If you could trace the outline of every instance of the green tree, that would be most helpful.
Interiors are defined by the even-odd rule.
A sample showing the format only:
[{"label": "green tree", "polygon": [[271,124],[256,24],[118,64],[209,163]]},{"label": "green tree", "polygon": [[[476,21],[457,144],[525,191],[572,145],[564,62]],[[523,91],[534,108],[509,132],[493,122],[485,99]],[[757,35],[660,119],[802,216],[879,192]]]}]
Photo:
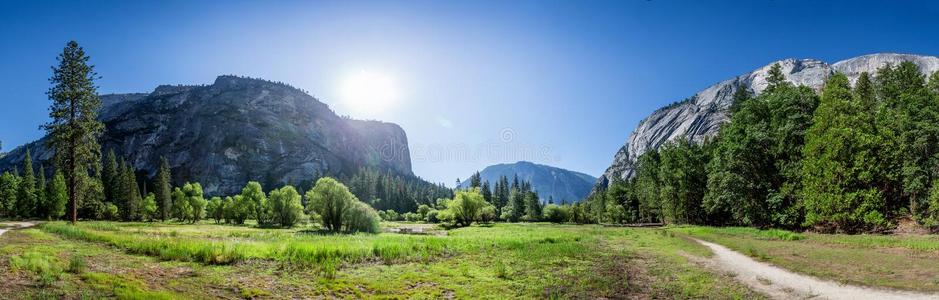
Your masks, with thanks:
[{"label": "green tree", "polygon": [[343,230],[350,231],[357,231],[376,232],[379,217],[376,211],[367,205],[359,201],[349,190],[346,186],[330,177],[322,177],[316,181],[315,186],[306,193],[307,203],[307,211],[318,215],[323,228],[334,232]]},{"label": "green tree", "polygon": [[49,189],[47,194],[50,200],[49,213],[49,217],[53,219],[58,219],[62,217],[66,214],[66,208],[68,201],[68,191],[65,178],[62,172],[58,170],[54,174],[51,182],[49,185]]},{"label": "green tree", "polygon": [[251,181],[243,188],[241,195],[244,200],[250,202],[251,216],[255,218],[260,226],[267,225],[270,223],[273,216],[271,212],[270,205],[267,197],[263,191],[262,187],[259,182]]},{"label": "green tree", "polygon": [[48,138],[48,146],[54,151],[57,170],[62,170],[67,182],[71,214],[70,219],[73,223],[77,221],[78,215],[79,191],[84,180],[88,178],[87,170],[91,169],[99,162],[100,150],[98,139],[104,129],[103,124],[96,118],[101,105],[94,82],[97,76],[92,67],[88,63],[89,58],[76,41],[70,41],[58,57],[59,65],[53,68],[53,75],[50,80],[54,86],[47,93],[53,103],[50,107],[50,122],[45,125]]},{"label": "green tree", "polygon": [[156,198],[156,202],[158,205],[159,213],[161,220],[166,220],[170,218],[173,204],[172,199],[171,172],[169,164],[165,157],[160,157],[161,164],[156,176],[155,181],[154,193]]},{"label": "green tree", "polygon": [[839,72],[828,79],[822,92],[820,103],[815,113],[813,124],[808,131],[803,152],[804,160],[802,164],[802,198],[806,213],[805,218],[806,225],[851,232],[863,229],[883,228],[886,224],[884,200],[875,185],[878,161],[877,155],[879,143],[874,122],[874,110],[873,103],[862,99],[868,84],[859,80],[857,92],[852,92],[848,78]]},{"label": "green tree", "polygon": [[279,224],[283,227],[291,227],[301,220],[304,208],[301,203],[301,197],[294,187],[288,185],[270,192],[270,201],[273,213],[274,213],[274,222]]},{"label": "green tree", "polygon": [[203,189],[199,183],[186,183],[182,190],[190,208],[189,221],[195,223],[201,220],[205,217],[205,213],[206,201],[203,196]]},{"label": "green tree", "polygon": [[105,157],[103,167],[101,179],[104,187],[105,200],[114,203],[120,203],[117,199],[120,193],[121,179],[124,174],[120,173],[123,170],[118,169],[117,159],[113,149],[110,149]]},{"label": "green tree", "polygon": [[705,221],[706,215],[702,213],[701,204],[706,192],[706,182],[707,174],[704,168],[708,161],[708,156],[702,146],[696,144],[685,138],[681,138],[675,141],[666,143],[660,150],[661,159],[660,166],[661,185],[660,194],[663,219],[666,223],[687,224],[700,224]]},{"label": "green tree", "polygon": [[206,212],[207,218],[213,219],[216,224],[220,224],[225,218],[225,202],[221,198],[216,196],[209,199],[206,205]]},{"label": "green tree", "polygon": [[0,177],[0,213],[5,217],[15,217],[16,209],[15,211],[17,197],[19,192],[19,178],[12,173],[8,172],[4,172]]},{"label": "green tree", "polygon": [[525,205],[525,217],[526,221],[533,222],[538,221],[542,215],[542,208],[540,200],[537,193],[533,191],[529,191],[525,193],[524,201]]},{"label": "green tree", "polygon": [[[743,103],[738,111],[732,114],[730,123],[721,129],[713,146],[712,158],[707,164],[707,192],[703,205],[712,224],[728,223],[764,227],[772,226],[797,227],[802,223],[802,213],[798,204],[798,197],[801,186],[801,157],[805,133],[811,125],[814,112],[819,99],[812,89],[802,86],[796,86],[781,80],[781,71],[773,71],[768,88],[760,95]],[[775,65],[772,70],[779,70]]]},{"label": "green tree", "polygon": [[469,190],[465,190],[457,191],[453,200],[447,202],[447,208],[445,212],[448,216],[452,216],[453,225],[461,227],[470,226],[472,223],[480,220],[481,213],[485,207],[490,206],[490,204],[485,201],[478,189],[473,189]]},{"label": "green tree", "polygon": [[49,208],[50,204],[49,200],[47,196],[47,180],[45,174],[45,170],[44,165],[40,164],[35,190],[36,196],[36,217],[49,218]]},{"label": "green tree", "polygon": [[638,202],[639,218],[639,222],[657,222],[661,220],[660,201],[659,199],[661,183],[659,173],[660,169],[659,164],[660,157],[658,151],[648,151],[639,156],[636,167],[634,183],[634,190],[635,196]]},{"label": "green tree", "polygon": [[16,208],[16,215],[22,218],[29,218],[35,216],[36,208],[38,204],[36,194],[36,183],[32,165],[32,161],[29,149],[27,149],[23,163],[23,174],[21,177],[17,199]]},{"label": "green tree", "polygon": [[126,221],[133,221],[141,219],[139,213],[142,206],[142,200],[133,167],[128,163],[126,164],[122,162],[115,180],[119,187],[115,196],[119,200],[115,201],[121,211],[122,218]]},{"label": "green tree", "polygon": [[181,222],[187,221],[192,214],[192,208],[185,192],[180,188],[178,187],[174,189],[172,194],[173,202],[173,216]]},{"label": "green tree", "polygon": [[882,179],[881,190],[888,201],[888,211],[892,213],[908,211],[918,220],[923,216],[925,200],[929,193],[929,186],[936,177],[936,171],[939,166],[937,159],[939,148],[939,100],[931,96],[926,84],[924,76],[916,65],[910,62],[903,62],[896,67],[886,66],[878,70],[876,78],[880,106],[877,118],[878,134],[883,146],[881,172],[877,177]]},{"label": "green tree", "polygon": [[148,193],[147,196],[142,199],[142,203],[139,214],[141,218],[151,222],[158,218],[157,211],[157,205],[155,199],[155,195],[152,193]]}]

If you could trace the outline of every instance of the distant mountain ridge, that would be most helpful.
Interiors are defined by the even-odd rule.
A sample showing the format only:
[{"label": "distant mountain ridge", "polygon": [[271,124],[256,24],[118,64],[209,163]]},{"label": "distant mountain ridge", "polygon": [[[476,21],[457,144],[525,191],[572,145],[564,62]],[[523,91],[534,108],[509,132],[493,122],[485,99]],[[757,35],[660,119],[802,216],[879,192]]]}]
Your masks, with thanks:
[{"label": "distant mountain ridge", "polygon": [[[322,176],[350,176],[365,167],[387,170],[397,174],[412,175],[407,136],[400,126],[386,122],[353,120],[339,116],[326,105],[303,91],[285,84],[265,80],[226,75],[217,77],[212,85],[160,85],[150,93],[113,94],[101,96],[103,106],[98,118],[107,126],[101,141],[102,151],[114,150],[118,156],[124,158],[143,175],[152,178],[157,171],[161,157],[166,157],[171,165],[175,184],[191,181],[202,183],[206,193],[214,195],[238,193],[248,180],[260,181],[266,187],[288,184],[299,185]],[[53,155],[43,139],[16,148],[0,158],[0,172],[20,166],[28,146],[36,163],[47,162]]]},{"label": "distant mountain ridge", "polygon": [[[493,165],[485,168],[480,172],[481,181],[489,181],[492,186],[502,176],[507,176],[511,182],[514,176],[518,175],[519,180],[530,182],[542,201],[546,202],[551,198],[558,203],[562,201],[575,202],[582,200],[587,196],[596,180],[596,178],[587,174],[546,165],[523,161],[514,163]],[[460,188],[468,188],[471,183],[468,179],[460,183]]]},{"label": "distant mountain ridge", "polygon": [[774,62],[750,72],[720,82],[709,87],[682,101],[668,105],[653,112],[639,123],[630,135],[625,144],[615,153],[613,161],[594,186],[593,192],[603,190],[618,178],[623,179],[632,177],[638,157],[647,151],[657,149],[666,142],[685,136],[697,142],[716,134],[721,125],[729,121],[728,113],[735,92],[739,85],[759,94],[768,86],[767,74],[772,64],[779,63],[787,81],[800,85],[804,85],[819,91],[828,77],[837,72],[844,73],[853,84],[861,72],[875,73],[877,69],[887,64],[896,65],[905,61],[910,61],[917,65],[921,72],[928,74],[939,70],[939,57],[905,54],[881,53],[856,57],[830,64],[814,59],[787,59]]}]

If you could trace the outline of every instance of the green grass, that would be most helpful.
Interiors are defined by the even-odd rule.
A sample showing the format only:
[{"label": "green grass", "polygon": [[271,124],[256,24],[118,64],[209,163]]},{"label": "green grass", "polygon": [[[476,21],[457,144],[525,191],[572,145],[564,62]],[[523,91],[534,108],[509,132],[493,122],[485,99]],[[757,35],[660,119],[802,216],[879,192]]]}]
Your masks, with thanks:
[{"label": "green grass", "polygon": [[0,248],[0,255],[12,257],[19,253],[49,249],[64,249],[58,252],[49,252],[63,275],[46,288],[15,283],[0,283],[0,298],[20,298],[3,291],[25,290],[31,295],[73,295],[86,290],[95,293],[89,298],[157,299],[183,295],[193,298],[297,298],[435,299],[444,298],[538,299],[603,298],[736,299],[761,297],[721,273],[712,272],[696,263],[696,258],[712,255],[706,248],[668,230],[549,224],[496,224],[492,226],[462,228],[426,236],[387,233],[375,234],[325,235],[309,228],[273,229],[208,224],[136,223],[90,222],[75,226],[54,221],[33,229],[15,231],[3,236],[8,245]]},{"label": "green grass", "polygon": [[724,228],[693,226],[670,227],[668,230],[717,243],[749,256],[796,272],[856,285],[934,292],[939,292],[939,239],[935,236],[895,235],[859,235],[796,233],[783,230],[760,230],[748,228]]}]

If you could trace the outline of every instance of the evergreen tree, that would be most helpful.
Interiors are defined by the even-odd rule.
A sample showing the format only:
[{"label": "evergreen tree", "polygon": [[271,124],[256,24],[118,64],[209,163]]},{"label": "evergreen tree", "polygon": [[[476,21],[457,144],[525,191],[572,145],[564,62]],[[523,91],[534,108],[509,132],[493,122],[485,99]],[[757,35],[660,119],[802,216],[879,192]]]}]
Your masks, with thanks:
[{"label": "evergreen tree", "polygon": [[61,171],[57,170],[56,171],[53,176],[52,180],[48,186],[49,188],[47,195],[48,195],[50,203],[48,217],[52,219],[58,219],[62,217],[66,214],[66,208],[68,201],[68,190],[64,175]]},{"label": "evergreen tree", "polygon": [[929,192],[929,186],[936,177],[939,131],[939,103],[931,97],[926,85],[925,78],[916,65],[910,62],[903,62],[895,68],[888,65],[878,70],[876,78],[881,105],[877,120],[879,137],[882,142],[883,154],[880,178],[884,179],[883,193],[888,201],[888,211],[892,213],[908,209],[914,218],[919,219],[923,217],[925,202]]},{"label": "evergreen tree", "polygon": [[524,192],[525,214],[525,219],[530,222],[538,221],[542,215],[542,208],[540,200],[537,193],[532,191]]},{"label": "evergreen tree", "polygon": [[119,193],[120,185],[119,177],[121,176],[119,172],[116,156],[112,148],[105,157],[102,174],[102,182],[104,187],[105,201],[115,203],[119,202],[116,199]]},{"label": "evergreen tree", "polygon": [[815,113],[813,124],[807,133],[805,146],[803,150],[804,159],[802,173],[802,197],[806,212],[805,223],[811,226],[824,226],[835,230],[852,232],[862,228],[866,229],[886,226],[884,201],[876,185],[878,143],[874,121],[874,104],[864,99],[870,87],[865,75],[858,83],[856,92],[852,92],[848,79],[845,75],[838,73],[828,79],[822,92],[820,104]]},{"label": "evergreen tree", "polygon": [[47,93],[53,103],[50,107],[50,117],[52,121],[44,126],[47,132],[49,148],[54,151],[57,170],[61,170],[67,181],[71,211],[70,221],[76,222],[78,215],[79,193],[88,177],[87,171],[97,164],[100,154],[98,139],[104,128],[103,124],[96,118],[101,105],[94,82],[97,76],[92,66],[88,65],[89,58],[76,42],[70,41],[58,57],[59,65],[53,68],[53,75],[50,80],[54,84]]},{"label": "evergreen tree", "polygon": [[470,188],[479,188],[481,185],[481,176],[478,170],[477,172],[470,177]]},{"label": "evergreen tree", "polygon": [[0,177],[0,216],[7,217],[16,217],[16,201],[19,191],[19,177],[10,172],[4,172]]},{"label": "evergreen tree", "polygon": [[683,138],[681,138],[673,142],[666,143],[660,150],[661,160],[660,165],[661,187],[660,192],[663,222],[679,224],[700,224],[706,222],[706,216],[701,209],[702,201],[705,195],[707,186],[707,176],[705,168],[709,157],[703,147]]},{"label": "evergreen tree", "polygon": [[29,218],[34,217],[37,205],[36,188],[36,183],[32,165],[32,161],[29,149],[27,149],[23,163],[23,174],[20,181],[16,207],[16,215],[22,218]]},{"label": "evergreen tree", "polygon": [[659,152],[654,150],[648,151],[639,156],[637,162],[636,173],[634,181],[634,191],[638,202],[639,218],[639,222],[657,222],[661,220],[660,187],[661,185],[659,173]]},{"label": "evergreen tree", "polygon": [[49,200],[47,197],[47,183],[44,166],[40,164],[35,190],[36,192],[36,217],[48,218],[49,212]]},{"label": "evergreen tree", "polygon": [[156,198],[156,202],[158,206],[158,214],[163,221],[170,219],[173,205],[172,202],[171,171],[168,162],[165,157],[160,157],[161,164],[155,179],[154,193]]},{"label": "evergreen tree", "polygon": [[128,163],[127,164],[121,163],[123,167],[120,172],[120,187],[121,198],[123,201],[121,209],[122,209],[122,217],[127,221],[133,221],[141,219],[140,211],[143,207],[142,200],[133,166]]},{"label": "evergreen tree", "polygon": [[488,180],[483,182],[480,188],[481,189],[481,193],[484,199],[487,203],[492,203],[492,193],[489,182]]}]

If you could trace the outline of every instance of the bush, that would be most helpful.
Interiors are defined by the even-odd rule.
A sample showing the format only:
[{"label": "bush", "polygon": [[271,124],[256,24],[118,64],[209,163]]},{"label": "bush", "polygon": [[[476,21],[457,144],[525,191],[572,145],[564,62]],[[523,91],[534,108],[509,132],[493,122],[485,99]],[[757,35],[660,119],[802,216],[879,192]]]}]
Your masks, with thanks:
[{"label": "bush", "polygon": [[403,214],[403,219],[406,221],[410,222],[414,222],[421,221],[422,219],[420,215],[421,214],[415,213],[410,212],[408,213]]},{"label": "bush", "polygon": [[354,202],[349,210],[347,210],[345,218],[345,231],[350,232],[363,232],[376,233],[380,231],[380,219],[376,211],[370,206],[362,202]]},{"label": "bush", "polygon": [[438,215],[439,211],[435,209],[432,209],[427,212],[425,217],[424,220],[429,223],[436,223],[440,222]]},{"label": "bush", "polygon": [[104,219],[109,220],[116,220],[120,217],[119,214],[119,210],[117,206],[112,203],[108,202],[105,204],[105,208],[103,214]]},{"label": "bush", "polygon": [[568,206],[561,206],[554,204],[549,204],[544,207],[543,212],[543,217],[545,221],[556,223],[563,223],[569,219],[570,209]]},{"label": "bush", "polygon": [[361,231],[370,232],[378,232],[380,217],[374,209],[359,200],[350,192],[346,186],[330,177],[323,177],[318,180],[313,188],[306,193],[307,203],[307,211],[317,214],[320,218],[320,222],[326,230],[335,232],[343,230],[351,232]]}]

